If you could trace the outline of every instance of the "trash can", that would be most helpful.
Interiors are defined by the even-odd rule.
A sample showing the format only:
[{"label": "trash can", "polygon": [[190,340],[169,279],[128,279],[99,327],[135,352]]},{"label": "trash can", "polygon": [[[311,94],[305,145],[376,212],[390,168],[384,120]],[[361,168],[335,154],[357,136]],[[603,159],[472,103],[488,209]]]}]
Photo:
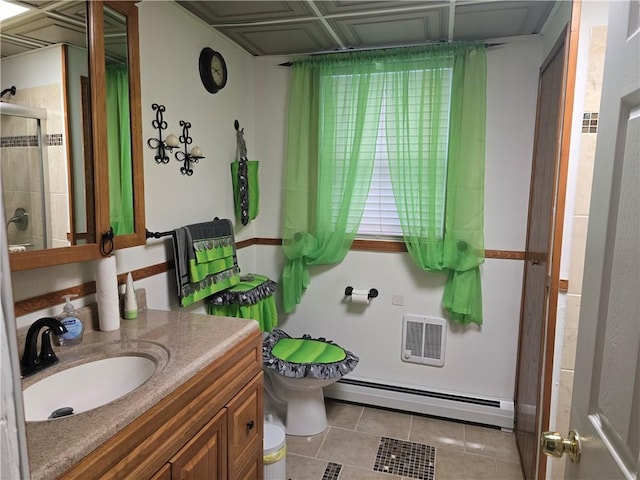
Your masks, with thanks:
[{"label": "trash can", "polygon": [[263,453],[264,475],[264,480],[281,480],[286,479],[286,449],[285,432],[281,427],[272,423],[265,422],[264,427]]}]

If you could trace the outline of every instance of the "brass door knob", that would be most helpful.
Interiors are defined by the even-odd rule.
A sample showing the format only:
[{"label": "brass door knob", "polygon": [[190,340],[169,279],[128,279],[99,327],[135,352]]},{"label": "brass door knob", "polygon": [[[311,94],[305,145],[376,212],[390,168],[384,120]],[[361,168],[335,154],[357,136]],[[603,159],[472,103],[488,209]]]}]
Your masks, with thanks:
[{"label": "brass door knob", "polygon": [[567,439],[564,439],[560,433],[556,432],[544,432],[541,436],[541,446],[544,453],[549,456],[560,457],[566,452],[571,462],[576,464],[579,460],[581,451],[579,437],[577,431],[570,431]]}]

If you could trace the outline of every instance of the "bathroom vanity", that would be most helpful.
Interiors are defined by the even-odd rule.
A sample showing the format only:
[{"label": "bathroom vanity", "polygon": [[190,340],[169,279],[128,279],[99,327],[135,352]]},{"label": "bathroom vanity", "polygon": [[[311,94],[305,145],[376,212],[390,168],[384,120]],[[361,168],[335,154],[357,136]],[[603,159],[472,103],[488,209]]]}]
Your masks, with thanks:
[{"label": "bathroom vanity", "polygon": [[139,355],[148,357],[157,363],[157,369],[148,381],[127,395],[95,409],[50,421],[26,422],[31,473],[33,480],[59,478],[65,479],[124,478],[164,480],[188,478],[227,479],[261,479],[263,474],[262,459],[263,415],[262,338],[256,322],[233,318],[169,311],[142,311],[136,320],[122,320],[120,329],[113,332],[99,332],[87,327],[82,345],[71,347],[54,347],[61,362],[36,376],[23,379],[23,389],[42,377],[87,361],[119,355]]}]

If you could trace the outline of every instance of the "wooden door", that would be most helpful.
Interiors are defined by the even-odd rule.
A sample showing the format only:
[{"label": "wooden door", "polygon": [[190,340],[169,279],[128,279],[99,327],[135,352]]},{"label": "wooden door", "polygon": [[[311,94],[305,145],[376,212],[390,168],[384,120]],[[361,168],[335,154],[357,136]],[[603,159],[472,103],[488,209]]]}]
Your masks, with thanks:
[{"label": "wooden door", "polygon": [[[539,441],[541,425],[548,424],[552,359],[559,283],[560,255],[568,157],[568,145],[575,64],[570,64],[570,59],[575,57],[576,47],[569,44],[577,35],[577,21],[571,28],[567,26],[541,67],[540,72],[533,161],[530,194],[520,326],[520,331],[515,399],[515,434],[526,480],[544,478],[544,466],[540,460]],[[573,15],[579,15],[574,8]]]},{"label": "wooden door", "polygon": [[575,464],[567,462],[566,479],[637,479],[640,467],[640,169],[640,1],[611,1],[605,64],[588,231],[570,426],[582,440],[580,460]]},{"label": "wooden door", "polygon": [[227,434],[226,410],[224,409],[204,427],[170,460],[172,480],[227,480],[226,448]]}]

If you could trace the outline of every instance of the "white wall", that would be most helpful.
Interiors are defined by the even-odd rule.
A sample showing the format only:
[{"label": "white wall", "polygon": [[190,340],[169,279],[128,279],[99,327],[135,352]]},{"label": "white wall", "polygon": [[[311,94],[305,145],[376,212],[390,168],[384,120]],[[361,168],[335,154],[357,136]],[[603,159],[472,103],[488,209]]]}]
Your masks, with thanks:
[{"label": "white wall", "polygon": [[62,76],[61,51],[60,45],[53,45],[44,48],[19,54],[8,58],[2,59],[2,82],[5,88],[15,85],[17,90],[52,84],[60,84]]},{"label": "white wall", "polygon": [[[235,159],[236,139],[233,123],[237,118],[244,129],[249,156],[255,153],[253,58],[172,2],[140,2],[139,10],[143,140],[158,136],[151,124],[156,115],[150,106],[155,102],[166,106],[165,119],[170,127],[164,133],[172,132],[181,136],[180,119],[191,122],[190,134],[194,140],[193,145],[201,146],[206,157],[193,167],[193,176],[182,175],[179,170],[180,164],[172,155],[169,165],[157,165],[154,159],[155,151],[145,147],[144,156],[146,224],[150,231],[166,231],[185,224],[205,221],[214,217],[233,218],[230,162]],[[14,297],[18,300],[92,281],[94,273],[93,262],[87,262],[13,273]],[[162,240],[151,240],[144,246],[116,252],[118,274],[169,260],[173,257],[170,237]],[[226,87],[215,95],[209,94],[200,83],[198,64],[200,50],[208,46],[222,53],[228,66],[229,78]],[[178,308],[174,272],[170,272],[136,282],[136,287],[146,287],[149,307],[161,309]],[[43,315],[59,314],[63,303],[62,298],[60,305],[18,318],[18,327],[27,325]],[[252,222],[246,227],[236,226],[236,240],[254,237],[254,226]],[[253,253],[242,250],[239,254],[240,266],[249,265]],[[92,295],[73,301],[78,306],[94,302],[96,298]],[[203,305],[189,307],[189,311],[204,311]]]},{"label": "white wall", "polygon": [[[152,103],[164,104],[166,108],[165,117],[169,131],[181,136],[180,120],[191,121],[190,135],[203,150],[206,157],[193,167],[195,173],[190,177],[179,173],[179,164],[173,157],[168,165],[159,165],[155,163],[153,150],[147,148],[144,161],[146,220],[147,228],[152,231],[167,231],[182,225],[205,221],[217,216],[221,218],[234,218],[230,166],[236,155],[235,119],[245,131],[245,138],[250,156],[255,152],[254,101],[254,78],[252,57],[172,2],[143,2],[139,4],[140,22],[140,44],[143,124],[143,138],[158,137],[150,123],[156,117],[151,108]],[[199,53],[205,47],[210,47],[224,55],[228,70],[228,82],[224,89],[213,95],[207,92],[200,82],[198,66]],[[171,240],[166,238],[159,241],[149,241],[146,246],[129,249],[118,253],[117,264],[129,270],[171,259]],[[172,271],[160,283],[157,278],[141,282],[147,289],[149,307],[155,308],[178,308]],[[254,237],[254,226],[251,222],[246,228],[239,224],[235,228],[236,240]],[[189,308],[194,311],[205,311],[200,305]],[[164,284],[164,288],[158,289],[158,283]],[[171,283],[168,291],[166,279]],[[244,260],[240,252],[239,262]]]},{"label": "white wall", "polygon": [[[252,58],[170,2],[143,2],[139,5],[142,84],[143,139],[157,136],[150,123],[155,118],[151,103],[164,103],[169,130],[179,135],[178,121],[182,119],[192,122],[191,135],[207,156],[195,168],[193,177],[182,176],[174,159],[169,165],[156,165],[153,150],[147,148],[144,154],[146,223],[149,230],[162,231],[217,216],[233,217],[229,164],[236,154],[233,121],[237,118],[245,129],[249,158],[260,160],[260,216],[246,227],[236,227],[236,239],[281,236],[282,182],[289,68],[277,66],[283,59],[272,57]],[[354,376],[509,399],[513,396],[523,262],[515,260],[487,260],[482,268],[485,323],[481,328],[450,325],[445,367],[441,368],[404,364],[398,359],[403,312],[440,316],[444,275],[419,272],[406,254],[379,254],[352,251],[340,266],[313,268],[311,285],[295,313],[281,319],[291,334],[309,333],[333,339],[362,358]],[[542,43],[538,37],[521,40],[513,39],[506,45],[489,50],[486,176],[486,249],[524,250],[538,70],[542,57]],[[93,280],[92,262],[13,274],[17,300]],[[229,70],[228,86],[216,95],[208,94],[200,84],[197,65],[199,52],[206,45],[224,54]],[[124,272],[171,259],[171,243],[168,239],[117,252],[118,272]],[[239,250],[239,262],[244,271],[254,270],[279,279],[282,259],[279,247],[259,246]],[[150,308],[177,309],[173,271],[135,282],[146,289]],[[363,310],[342,302],[344,286],[380,289],[380,297]],[[59,306],[18,319],[22,326],[44,314],[57,313]],[[404,306],[391,306],[391,294],[404,295]],[[76,302],[77,306],[95,301],[92,296]],[[203,312],[202,305],[190,309]]]},{"label": "white wall", "polygon": [[[441,368],[403,363],[400,359],[402,317],[405,312],[442,317],[441,304],[445,275],[421,272],[406,254],[351,251],[339,266],[311,268],[311,284],[294,313],[281,317],[285,330],[294,335],[307,333],[332,339],[360,357],[360,364],[350,376],[355,378],[502,398],[512,400],[514,384],[523,262],[514,260],[487,260],[481,269],[483,281],[484,326],[463,328],[455,324],[449,326],[445,366]],[[509,44],[488,50],[488,65],[485,227],[486,249],[524,251],[538,76],[542,50],[540,37],[522,40],[510,39]],[[289,82],[289,69],[277,65],[286,59],[271,57],[255,58],[257,76],[256,97],[262,99],[256,107],[256,126],[262,133],[258,140],[262,172],[261,191],[269,201],[263,201],[256,228],[258,237],[279,237],[281,230],[282,189],[287,97]],[[279,279],[283,259],[278,247],[261,246],[256,248],[255,263],[257,270]],[[349,285],[358,288],[377,288],[381,295],[365,307],[344,303],[344,288]],[[391,305],[391,295],[403,295],[404,306]]]}]

